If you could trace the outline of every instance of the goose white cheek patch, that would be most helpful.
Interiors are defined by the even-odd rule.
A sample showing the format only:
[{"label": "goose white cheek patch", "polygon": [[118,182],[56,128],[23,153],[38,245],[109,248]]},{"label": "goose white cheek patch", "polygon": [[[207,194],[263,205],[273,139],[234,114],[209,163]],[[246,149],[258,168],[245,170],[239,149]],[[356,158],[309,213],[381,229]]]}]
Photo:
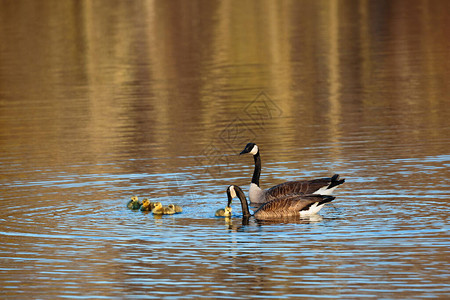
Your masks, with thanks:
[{"label": "goose white cheek patch", "polygon": [[231,198],[233,198],[237,197],[234,187],[235,186],[230,186],[230,194]]},{"label": "goose white cheek patch", "polygon": [[253,149],[249,152],[253,155],[254,155],[258,153],[258,146],[256,145],[254,145]]}]

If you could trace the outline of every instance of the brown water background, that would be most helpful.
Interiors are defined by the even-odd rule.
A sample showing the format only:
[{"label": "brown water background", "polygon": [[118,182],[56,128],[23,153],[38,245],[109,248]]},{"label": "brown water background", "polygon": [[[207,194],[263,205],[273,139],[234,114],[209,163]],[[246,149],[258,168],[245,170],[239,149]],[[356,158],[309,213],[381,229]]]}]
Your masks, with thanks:
[{"label": "brown water background", "polygon": [[[41,1],[14,1],[0,0],[0,298],[109,298],[169,299],[184,298],[336,298],[349,299],[370,298],[396,299],[450,298],[450,183],[450,1]],[[226,205],[226,186],[236,183],[247,190],[253,168],[251,156],[237,156],[249,140],[259,143],[263,165],[261,183],[264,188],[288,180],[326,177],[338,172],[347,182],[334,193],[338,197],[314,219],[244,224],[236,201],[232,221],[214,217],[214,211]],[[125,204],[133,194],[183,206],[183,214],[159,217],[126,209]]]}]

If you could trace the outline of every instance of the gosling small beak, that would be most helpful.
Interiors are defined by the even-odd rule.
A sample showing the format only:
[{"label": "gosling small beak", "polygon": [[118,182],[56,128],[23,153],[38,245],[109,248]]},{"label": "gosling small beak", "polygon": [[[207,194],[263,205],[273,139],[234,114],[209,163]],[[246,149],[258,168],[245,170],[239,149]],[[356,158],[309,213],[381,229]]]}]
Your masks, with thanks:
[{"label": "gosling small beak", "polygon": [[232,211],[231,207],[227,206],[225,209],[225,211],[226,213],[228,209],[230,211],[227,213],[230,213],[226,215],[228,216],[231,216],[231,209]]}]

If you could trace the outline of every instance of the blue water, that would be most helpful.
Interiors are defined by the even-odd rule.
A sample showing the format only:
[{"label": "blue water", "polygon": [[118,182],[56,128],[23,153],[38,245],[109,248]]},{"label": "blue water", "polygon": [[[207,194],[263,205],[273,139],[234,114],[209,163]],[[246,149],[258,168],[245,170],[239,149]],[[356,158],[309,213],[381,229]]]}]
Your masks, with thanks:
[{"label": "blue water", "polygon": [[[246,1],[209,2],[189,1],[116,3],[104,2],[0,2],[0,275],[0,298],[141,299],[217,298],[296,299],[328,298],[351,299],[445,299],[450,297],[450,222],[450,166],[449,51],[448,1],[378,2],[321,1],[276,2]],[[261,186],[265,188],[289,180],[319,178],[338,173],[347,181],[335,191],[336,199],[311,218],[244,222],[238,201],[233,203],[233,216],[229,218],[216,218],[213,213],[227,204],[226,189],[229,184],[239,185],[247,193],[254,165],[251,155],[237,155],[250,140],[260,146],[262,165]],[[125,208],[127,201],[134,195],[183,206],[182,214],[158,216]]]}]

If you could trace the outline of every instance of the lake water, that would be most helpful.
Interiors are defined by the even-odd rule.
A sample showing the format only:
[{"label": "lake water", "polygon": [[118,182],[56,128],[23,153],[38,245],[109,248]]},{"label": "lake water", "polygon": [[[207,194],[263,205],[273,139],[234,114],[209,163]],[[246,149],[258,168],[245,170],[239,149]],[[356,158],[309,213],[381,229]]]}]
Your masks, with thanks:
[{"label": "lake water", "polygon": [[[414,299],[450,297],[450,18],[450,1],[25,1],[0,1],[0,298],[43,299],[68,298],[118,299],[235,298],[269,298]],[[235,199],[232,219],[214,218],[215,209],[226,207],[226,187],[237,183],[247,192],[253,169],[253,157],[238,154],[250,140],[260,145],[262,162],[261,186],[265,188],[288,180],[327,177],[338,172],[347,182],[334,192],[337,198],[313,218],[242,223],[240,207]],[[184,212],[176,215],[156,217],[151,214],[126,209],[126,203],[133,194],[183,206]]]}]

